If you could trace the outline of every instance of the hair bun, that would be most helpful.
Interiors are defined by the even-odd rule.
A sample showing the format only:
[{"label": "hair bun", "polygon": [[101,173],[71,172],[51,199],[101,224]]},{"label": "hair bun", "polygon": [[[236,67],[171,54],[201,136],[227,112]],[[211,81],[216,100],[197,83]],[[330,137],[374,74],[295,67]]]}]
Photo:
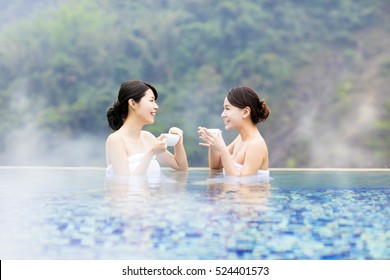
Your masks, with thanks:
[{"label": "hair bun", "polygon": [[260,122],[265,121],[268,117],[270,113],[270,111],[267,105],[266,104],[265,99],[260,99],[259,114],[259,118],[258,122]]},{"label": "hair bun", "polygon": [[115,112],[115,113],[119,114],[121,113],[120,110],[120,105],[121,105],[119,101],[120,100],[116,100],[112,105],[112,107]]},{"label": "hair bun", "polygon": [[123,124],[123,119],[121,109],[121,104],[117,99],[107,111],[107,117],[109,125],[113,130],[118,130]]}]

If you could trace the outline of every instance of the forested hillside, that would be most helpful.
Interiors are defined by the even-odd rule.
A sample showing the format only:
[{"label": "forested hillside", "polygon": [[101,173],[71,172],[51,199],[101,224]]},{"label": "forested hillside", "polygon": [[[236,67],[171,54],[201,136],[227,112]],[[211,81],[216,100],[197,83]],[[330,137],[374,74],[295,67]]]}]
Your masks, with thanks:
[{"label": "forested hillside", "polygon": [[[198,146],[197,125],[224,128],[220,117],[224,98],[228,89],[237,85],[251,86],[264,98],[271,109],[271,116],[258,127],[269,145],[271,167],[390,167],[390,26],[389,22],[390,2],[386,0],[252,0],[234,1],[198,0],[146,0],[142,1],[72,0],[16,0],[7,2],[0,11],[0,144],[0,165],[84,165],[105,166],[104,145],[109,132],[105,114],[107,108],[116,98],[120,83],[130,79],[141,79],[154,84],[159,92],[159,109],[155,124],[144,128],[157,135],[176,125],[184,130],[186,148],[191,166],[207,166],[207,150]],[[224,131],[225,140],[230,142],[236,134]]]}]

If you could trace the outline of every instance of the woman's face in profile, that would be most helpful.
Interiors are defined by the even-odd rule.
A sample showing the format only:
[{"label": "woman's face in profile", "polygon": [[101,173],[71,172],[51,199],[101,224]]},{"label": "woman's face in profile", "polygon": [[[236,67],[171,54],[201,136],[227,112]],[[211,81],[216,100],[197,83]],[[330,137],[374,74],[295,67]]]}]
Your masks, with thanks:
[{"label": "woman's face in profile", "polygon": [[135,106],[135,110],[140,117],[145,120],[145,122],[149,124],[153,124],[157,113],[158,108],[159,108],[156,102],[155,97],[152,90],[148,89],[145,93],[145,94]]},{"label": "woman's face in profile", "polygon": [[225,98],[224,103],[224,109],[221,115],[223,119],[225,127],[226,130],[230,130],[235,129],[240,126],[241,123],[243,119],[243,109],[234,106],[229,102],[227,98]]}]

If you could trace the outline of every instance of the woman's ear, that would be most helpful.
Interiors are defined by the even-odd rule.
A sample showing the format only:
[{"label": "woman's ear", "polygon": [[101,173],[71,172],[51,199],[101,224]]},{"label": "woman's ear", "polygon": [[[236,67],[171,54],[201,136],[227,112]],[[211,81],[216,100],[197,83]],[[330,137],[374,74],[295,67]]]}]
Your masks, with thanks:
[{"label": "woman's ear", "polygon": [[136,101],[135,103],[134,99],[129,99],[128,101],[129,107],[133,109],[134,110],[136,105]]},{"label": "woman's ear", "polygon": [[246,117],[250,116],[251,110],[248,106],[244,108],[243,111],[243,118],[248,118]]}]

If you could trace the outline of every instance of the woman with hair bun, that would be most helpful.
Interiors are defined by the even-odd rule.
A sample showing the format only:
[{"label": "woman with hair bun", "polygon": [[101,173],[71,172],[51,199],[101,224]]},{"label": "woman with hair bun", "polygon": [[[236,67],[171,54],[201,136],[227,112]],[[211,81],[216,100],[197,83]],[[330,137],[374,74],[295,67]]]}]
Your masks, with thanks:
[{"label": "woman with hair bun", "polygon": [[248,87],[241,86],[230,89],[224,101],[224,109],[221,115],[223,119],[226,130],[238,130],[239,134],[233,142],[227,147],[220,132],[216,133],[211,131],[204,127],[199,127],[198,134],[203,143],[198,144],[209,148],[208,158],[209,160],[209,167],[212,169],[221,169],[223,168],[225,175],[234,176],[263,175],[269,176],[268,166],[269,162],[267,146],[256,125],[266,120],[270,113],[269,109],[265,103],[264,99],[260,99],[254,90]]},{"label": "woman with hair bun", "polygon": [[158,94],[155,88],[149,84],[141,81],[128,81],[121,84],[117,99],[107,111],[107,118],[109,126],[115,131],[107,137],[106,146],[107,175],[138,175],[150,173],[160,173],[160,167],[159,162],[177,170],[188,171],[188,164],[185,150],[183,144],[183,131],[176,127],[172,127],[168,133],[180,135],[178,143],[174,147],[174,155],[167,150],[167,139],[163,134],[156,138],[152,133],[143,130],[143,127],[148,124],[153,124],[159,107],[156,102]]}]

